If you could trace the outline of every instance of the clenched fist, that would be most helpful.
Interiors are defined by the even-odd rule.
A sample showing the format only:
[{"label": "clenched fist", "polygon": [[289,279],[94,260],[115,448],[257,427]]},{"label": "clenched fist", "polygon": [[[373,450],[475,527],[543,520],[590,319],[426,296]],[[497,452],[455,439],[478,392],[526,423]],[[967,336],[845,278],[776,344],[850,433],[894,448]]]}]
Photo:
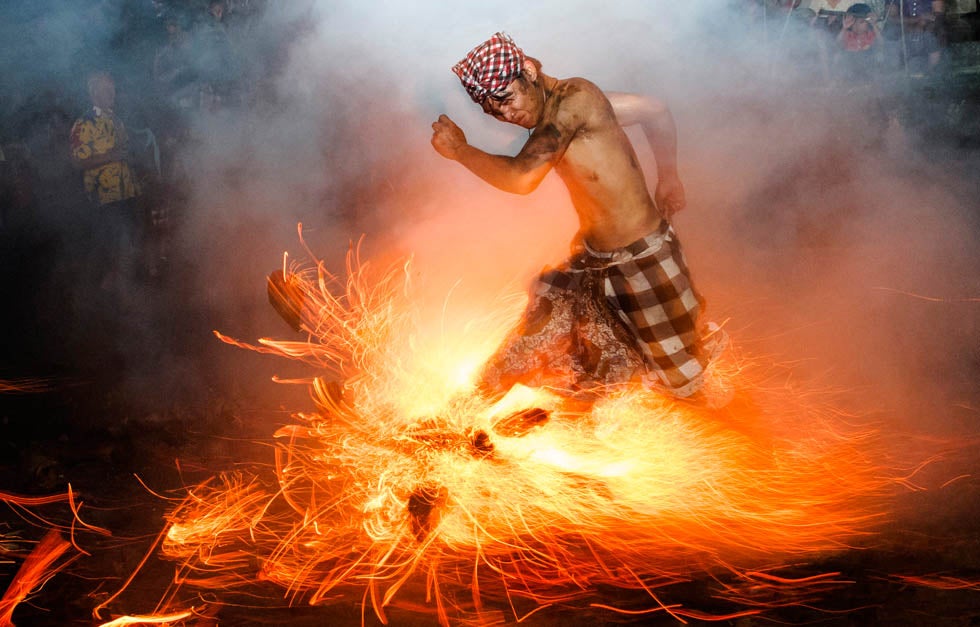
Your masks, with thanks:
[{"label": "clenched fist", "polygon": [[456,160],[458,150],[467,143],[464,132],[447,116],[443,114],[432,124],[433,132],[431,142],[435,150],[444,157],[449,159]]}]

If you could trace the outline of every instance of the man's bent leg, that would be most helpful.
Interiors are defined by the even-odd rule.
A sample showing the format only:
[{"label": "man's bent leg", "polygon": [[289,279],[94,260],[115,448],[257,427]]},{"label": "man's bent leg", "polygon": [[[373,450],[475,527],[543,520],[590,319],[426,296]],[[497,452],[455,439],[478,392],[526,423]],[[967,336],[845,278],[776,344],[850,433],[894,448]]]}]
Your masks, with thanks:
[{"label": "man's bent leg", "polygon": [[[494,400],[501,398],[517,383],[532,387],[547,385],[561,385],[573,369],[571,358],[571,306],[567,295],[558,290],[535,289],[527,308],[519,322],[484,366],[478,380],[478,391],[486,398]],[[540,287],[540,281],[535,287]]]}]

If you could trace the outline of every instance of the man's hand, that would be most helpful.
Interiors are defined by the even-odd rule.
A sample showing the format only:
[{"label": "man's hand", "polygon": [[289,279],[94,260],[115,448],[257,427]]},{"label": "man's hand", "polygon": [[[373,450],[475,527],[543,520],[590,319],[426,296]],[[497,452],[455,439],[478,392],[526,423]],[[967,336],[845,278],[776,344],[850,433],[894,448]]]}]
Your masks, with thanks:
[{"label": "man's hand", "polygon": [[682,184],[676,173],[660,175],[656,189],[654,199],[657,206],[661,211],[665,219],[671,219],[675,213],[685,208],[686,204],[685,192]]},{"label": "man's hand", "polygon": [[467,144],[465,135],[461,129],[447,116],[443,114],[439,116],[438,120],[432,124],[433,134],[431,141],[432,145],[439,154],[448,159],[457,160],[457,154],[459,149]]}]

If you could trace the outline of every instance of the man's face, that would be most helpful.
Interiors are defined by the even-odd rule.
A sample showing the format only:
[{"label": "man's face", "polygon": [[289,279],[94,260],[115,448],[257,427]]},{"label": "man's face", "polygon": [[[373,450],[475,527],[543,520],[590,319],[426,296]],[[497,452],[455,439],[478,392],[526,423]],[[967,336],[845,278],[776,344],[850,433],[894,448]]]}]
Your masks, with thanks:
[{"label": "man's face", "polygon": [[113,109],[115,98],[115,88],[114,83],[111,78],[102,76],[94,80],[90,86],[90,96],[94,105],[103,109]]},{"label": "man's face", "polygon": [[530,129],[535,127],[540,119],[542,111],[543,99],[541,92],[523,74],[514,80],[504,89],[488,97],[482,105],[484,112],[499,120]]}]

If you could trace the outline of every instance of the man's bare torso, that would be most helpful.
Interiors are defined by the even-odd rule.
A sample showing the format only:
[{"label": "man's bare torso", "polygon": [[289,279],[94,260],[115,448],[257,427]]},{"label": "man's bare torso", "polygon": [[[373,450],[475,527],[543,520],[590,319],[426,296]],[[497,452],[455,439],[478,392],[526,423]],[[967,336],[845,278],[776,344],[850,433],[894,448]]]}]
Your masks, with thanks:
[{"label": "man's bare torso", "polygon": [[[559,147],[565,147],[554,156],[554,168],[567,186],[581,225],[581,233],[592,247],[601,250],[608,250],[626,245],[652,232],[659,226],[661,215],[650,196],[643,172],[631,143],[617,120],[613,107],[600,89],[586,79],[573,78],[558,81],[546,100],[544,115],[534,133],[557,137]],[[565,142],[562,134],[571,136]]]}]

